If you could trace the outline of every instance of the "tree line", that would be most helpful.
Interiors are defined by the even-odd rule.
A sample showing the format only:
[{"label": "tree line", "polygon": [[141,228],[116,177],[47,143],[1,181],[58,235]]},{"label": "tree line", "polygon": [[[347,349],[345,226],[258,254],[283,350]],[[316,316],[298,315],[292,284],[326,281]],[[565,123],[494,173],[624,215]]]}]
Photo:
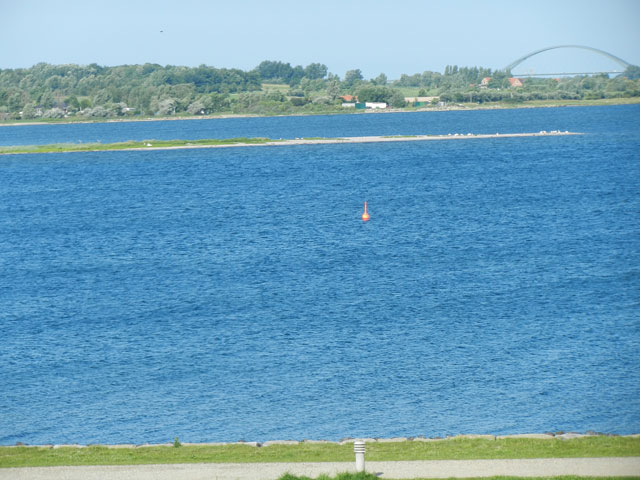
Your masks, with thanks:
[{"label": "tree line", "polygon": [[398,109],[405,106],[405,92],[411,91],[420,96],[436,97],[441,102],[518,102],[541,99],[587,99],[640,96],[640,68],[631,65],[623,75],[613,78],[603,75],[557,79],[525,79],[521,88],[513,88],[509,81],[510,73],[479,67],[447,66],[443,73],[428,71],[411,75],[404,74],[394,81],[389,81],[384,73],[367,80],[359,69],[348,70],[342,78],[329,72],[326,65],[319,63],[293,66],[289,63],[266,60],[250,71],[205,66],[191,67],[151,64],[107,67],[98,65],[52,65],[44,63],[21,69],[0,69],[0,120],[80,116],[85,117],[162,116],[182,114],[199,115],[228,112],[233,113],[282,114],[300,111],[316,112],[333,111],[341,106],[343,94],[356,95],[361,102],[385,102]]}]

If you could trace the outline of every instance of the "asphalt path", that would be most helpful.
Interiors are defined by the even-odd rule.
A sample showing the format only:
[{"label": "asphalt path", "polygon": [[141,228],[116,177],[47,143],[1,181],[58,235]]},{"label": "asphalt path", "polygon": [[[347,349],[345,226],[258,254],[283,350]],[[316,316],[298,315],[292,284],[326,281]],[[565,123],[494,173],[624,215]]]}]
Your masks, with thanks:
[{"label": "asphalt path", "polygon": [[[334,475],[338,473],[355,471],[355,464],[343,462],[317,463],[174,464],[123,466],[91,466],[6,468],[0,469],[0,479],[23,480],[273,480],[286,473],[316,477],[322,474]],[[510,476],[526,477],[571,475],[588,476],[640,476],[640,457],[617,457],[613,458],[572,458],[493,460],[460,460],[369,462],[365,466],[366,470],[380,477],[393,479]]]}]

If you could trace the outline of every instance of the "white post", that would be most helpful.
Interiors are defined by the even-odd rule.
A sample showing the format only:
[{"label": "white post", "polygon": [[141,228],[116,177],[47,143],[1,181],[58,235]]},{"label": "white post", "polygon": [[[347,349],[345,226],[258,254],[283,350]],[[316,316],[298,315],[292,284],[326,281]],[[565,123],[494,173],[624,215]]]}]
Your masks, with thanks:
[{"label": "white post", "polygon": [[365,458],[364,460],[365,452],[365,442],[360,440],[354,442],[354,448],[356,467],[356,472],[363,472],[365,468]]}]

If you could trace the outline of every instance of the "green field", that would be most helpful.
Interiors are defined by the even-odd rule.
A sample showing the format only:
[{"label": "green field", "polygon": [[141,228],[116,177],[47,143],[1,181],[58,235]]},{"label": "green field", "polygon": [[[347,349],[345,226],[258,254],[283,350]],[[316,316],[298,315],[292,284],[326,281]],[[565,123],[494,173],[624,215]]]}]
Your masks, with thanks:
[{"label": "green field", "polygon": [[286,94],[291,88],[288,84],[266,83],[262,83],[262,91],[266,92],[271,91],[278,91],[284,93],[282,94]]},{"label": "green field", "polygon": [[[332,443],[301,443],[294,445],[274,445],[259,447],[239,444],[217,445],[147,446],[128,448],[110,448],[105,446],[71,447],[30,447],[26,446],[0,447],[0,467],[16,467],[70,465],[119,465],[187,463],[250,463],[273,462],[350,462],[354,460],[353,445],[349,443],[343,445]],[[618,457],[640,456],[640,438],[626,437],[594,436],[568,440],[556,439],[501,439],[497,440],[458,438],[429,442],[415,441],[366,443],[366,461],[500,459],[539,458]]]}]

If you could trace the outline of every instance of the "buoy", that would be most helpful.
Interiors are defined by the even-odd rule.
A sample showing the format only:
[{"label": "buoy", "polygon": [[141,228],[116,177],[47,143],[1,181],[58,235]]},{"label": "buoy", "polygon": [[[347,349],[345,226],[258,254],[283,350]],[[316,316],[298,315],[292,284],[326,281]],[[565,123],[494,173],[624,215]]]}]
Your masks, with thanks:
[{"label": "buoy", "polygon": [[369,214],[367,212],[367,203],[365,200],[364,205],[364,212],[361,217],[363,221],[367,222],[370,218]]}]

